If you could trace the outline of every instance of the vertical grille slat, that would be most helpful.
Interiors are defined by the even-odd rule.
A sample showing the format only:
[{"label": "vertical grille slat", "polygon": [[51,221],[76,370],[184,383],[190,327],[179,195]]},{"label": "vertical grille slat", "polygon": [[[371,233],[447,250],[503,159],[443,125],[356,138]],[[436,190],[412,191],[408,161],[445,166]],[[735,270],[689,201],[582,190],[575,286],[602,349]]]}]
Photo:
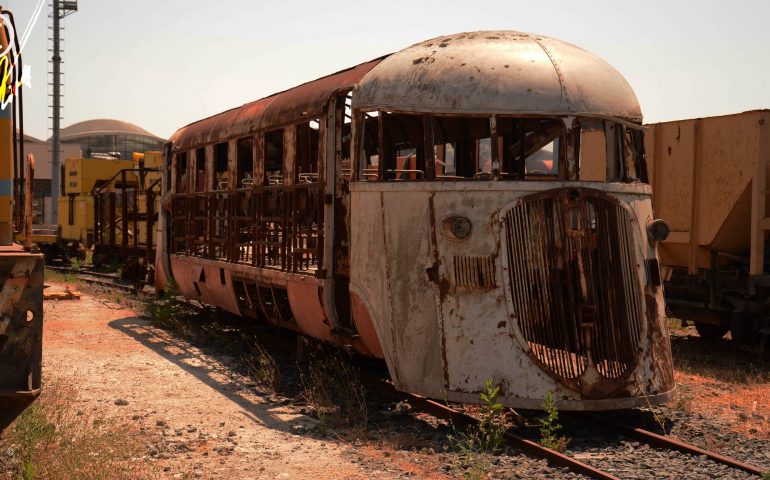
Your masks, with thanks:
[{"label": "vertical grille slat", "polygon": [[622,377],[634,363],[641,338],[643,316],[631,216],[619,202],[604,195],[571,189],[552,192],[547,196],[537,194],[525,199],[503,214],[512,306],[521,332],[535,358],[553,373],[565,379],[579,379],[591,362],[602,377],[613,380]]}]

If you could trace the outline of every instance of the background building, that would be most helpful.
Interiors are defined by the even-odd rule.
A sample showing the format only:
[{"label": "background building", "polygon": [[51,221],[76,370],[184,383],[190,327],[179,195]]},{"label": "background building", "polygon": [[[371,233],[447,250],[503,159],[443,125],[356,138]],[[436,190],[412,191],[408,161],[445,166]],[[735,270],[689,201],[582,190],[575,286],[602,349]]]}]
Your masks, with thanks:
[{"label": "background building", "polygon": [[[84,158],[89,158],[94,154],[118,153],[121,159],[131,159],[134,152],[156,151],[161,149],[166,140],[156,136],[136,125],[118,120],[106,119],[99,119],[80,122],[67,127],[61,130],[61,139],[62,145],[78,145]],[[63,154],[61,159],[68,158]]]}]

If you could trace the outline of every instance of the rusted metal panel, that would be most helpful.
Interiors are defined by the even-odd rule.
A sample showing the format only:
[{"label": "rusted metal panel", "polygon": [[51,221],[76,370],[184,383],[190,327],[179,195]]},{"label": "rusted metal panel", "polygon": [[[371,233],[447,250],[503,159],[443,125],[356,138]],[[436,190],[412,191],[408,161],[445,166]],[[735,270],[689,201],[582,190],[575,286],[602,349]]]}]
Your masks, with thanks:
[{"label": "rusted metal panel", "polygon": [[[770,143],[763,140],[762,132],[770,118],[769,111],[752,111],[733,115],[666,122],[651,125],[645,140],[654,193],[655,215],[666,220],[671,228],[671,236],[661,244],[660,249],[664,266],[695,268],[709,269],[711,260],[710,251],[716,251],[747,257],[752,249],[752,231],[762,232],[761,221],[766,215],[764,209],[754,208],[757,199],[762,200],[753,190],[754,185],[766,181],[762,176],[770,156]],[[757,214],[756,229],[752,225],[752,216]]]},{"label": "rusted metal panel", "polygon": [[7,412],[5,409],[23,406],[30,402],[39,394],[41,383],[43,308],[43,255],[27,253],[18,245],[0,247],[0,277],[4,278],[0,292],[0,424]]},{"label": "rusted metal panel", "polygon": [[240,314],[237,298],[232,287],[232,272],[224,266],[213,263],[203,264],[192,259],[176,257],[171,260],[173,277],[177,280],[180,289],[185,297],[198,300],[221,308],[236,315]]},{"label": "rusted metal panel", "polygon": [[320,117],[327,102],[335,93],[352,87],[358,83],[365,74],[382,61],[383,57],[378,58],[315,80],[277,94],[275,99],[265,111],[260,128],[268,129],[289,123],[298,121],[304,118],[310,119]]},{"label": "rusted metal panel", "polygon": [[369,307],[363,299],[354,293],[351,293],[351,305],[352,313],[356,328],[356,330],[360,336],[362,344],[364,345],[368,354],[378,358],[384,358],[384,354],[381,346],[369,311]]},{"label": "rusted metal panel", "polygon": [[380,62],[381,58],[352,67],[296,87],[224,112],[194,123],[182,128],[173,134],[170,140],[173,144],[175,150],[182,150],[228,139],[251,135],[262,129],[272,129],[305,118],[309,119],[320,116],[326,103],[335,92],[355,85],[369,70]]},{"label": "rusted metal panel", "polygon": [[218,114],[183,127],[175,132],[169,140],[173,145],[174,150],[184,150],[210,144],[238,136],[244,136],[255,133],[258,129],[265,108],[276,96],[270,96]]},{"label": "rusted metal panel", "polygon": [[329,323],[326,319],[322,305],[320,301],[321,292],[319,286],[298,282],[289,281],[287,284],[287,291],[292,313],[299,331],[306,335],[326,341],[331,341],[331,328]]},{"label": "rusted metal panel", "polygon": [[607,63],[592,54],[570,44],[544,36],[512,31],[460,33],[421,42],[387,57],[362,79],[355,95],[353,105],[355,109],[455,114],[513,114],[578,115],[617,118],[636,123],[641,122],[642,116],[635,94],[623,76]]}]

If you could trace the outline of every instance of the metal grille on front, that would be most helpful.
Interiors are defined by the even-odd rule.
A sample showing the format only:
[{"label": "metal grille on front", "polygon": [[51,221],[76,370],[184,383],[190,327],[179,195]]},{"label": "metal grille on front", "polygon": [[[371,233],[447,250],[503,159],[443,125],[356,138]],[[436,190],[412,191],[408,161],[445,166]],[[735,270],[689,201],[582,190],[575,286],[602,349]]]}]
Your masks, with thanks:
[{"label": "metal grille on front", "polygon": [[496,287],[494,258],[487,256],[454,256],[454,273],[455,283],[457,286],[474,288],[491,289]]},{"label": "metal grille on front", "polygon": [[634,248],[631,217],[623,206],[612,198],[595,191],[569,189],[527,197],[505,214],[511,300],[520,330],[530,349],[530,354],[554,374],[565,379],[578,379],[591,364],[606,379],[619,379],[633,366],[642,333],[641,289],[638,278]]}]

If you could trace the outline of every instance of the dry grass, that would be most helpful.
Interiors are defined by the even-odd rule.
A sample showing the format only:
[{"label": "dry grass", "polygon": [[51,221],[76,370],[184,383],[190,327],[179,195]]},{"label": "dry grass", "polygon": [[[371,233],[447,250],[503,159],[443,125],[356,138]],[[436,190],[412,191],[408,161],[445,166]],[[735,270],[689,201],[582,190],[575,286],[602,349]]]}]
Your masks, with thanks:
[{"label": "dry grass", "polygon": [[40,398],[27,409],[0,437],[0,479],[63,479],[112,480],[156,478],[151,467],[144,458],[144,443],[138,431],[132,425],[103,417],[100,412],[87,414],[78,409],[77,391],[71,382],[61,380],[47,383]]},{"label": "dry grass", "polygon": [[676,381],[679,389],[677,398],[669,407],[685,413],[697,413],[711,418],[719,417],[729,421],[732,430],[743,435],[770,438],[770,362],[767,353],[737,347],[729,339],[709,340],[698,337],[693,327],[688,327],[687,336],[672,336],[672,347]]},{"label": "dry grass", "polygon": [[241,361],[245,367],[249,376],[271,392],[275,392],[276,390],[279,378],[279,371],[276,362],[266,349],[261,345],[256,337],[252,337],[245,340],[248,350],[241,357]]},{"label": "dry grass", "polygon": [[301,373],[301,378],[304,398],[315,411],[320,421],[319,428],[323,434],[327,427],[335,428],[343,426],[358,430],[362,433],[366,431],[368,420],[367,406],[363,386],[358,378],[358,371],[353,365],[350,357],[344,353],[336,350],[327,350],[320,348],[312,348],[308,355],[309,361],[306,371]]},{"label": "dry grass", "polygon": [[62,272],[48,268],[45,268],[44,273],[44,277],[46,281],[52,281],[58,283],[69,285],[81,284],[82,283],[78,281],[74,273],[68,273]]}]

